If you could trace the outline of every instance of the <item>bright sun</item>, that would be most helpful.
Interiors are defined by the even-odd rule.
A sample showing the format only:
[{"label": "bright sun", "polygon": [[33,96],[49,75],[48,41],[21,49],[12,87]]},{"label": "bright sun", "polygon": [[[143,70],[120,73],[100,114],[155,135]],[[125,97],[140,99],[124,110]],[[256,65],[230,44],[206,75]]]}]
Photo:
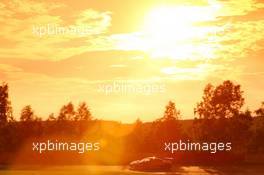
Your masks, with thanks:
[{"label": "bright sun", "polygon": [[117,41],[116,48],[123,50],[139,50],[148,54],[152,58],[156,58],[161,59],[166,58],[174,60],[201,60],[215,58],[215,52],[220,46],[219,42],[217,42],[218,36],[217,38],[216,32],[224,28],[206,24],[207,23],[216,20],[217,16],[216,14],[219,10],[220,6],[217,4],[210,4],[206,6],[162,6],[152,9],[146,16],[143,21],[142,30],[140,31],[127,34],[113,36],[113,39]]},{"label": "bright sun", "polygon": [[[144,36],[143,39],[143,44],[148,45],[147,52],[149,52],[153,58],[170,58],[178,60],[187,59],[194,59],[200,57],[211,57],[213,53],[213,49],[211,47],[206,41],[208,38],[208,34],[215,29],[211,27],[200,26],[196,25],[201,22],[211,21],[215,19],[215,14],[214,16],[215,9],[211,7],[181,6],[165,6],[154,9],[146,16],[143,29]],[[200,41],[205,40],[205,43]]]}]

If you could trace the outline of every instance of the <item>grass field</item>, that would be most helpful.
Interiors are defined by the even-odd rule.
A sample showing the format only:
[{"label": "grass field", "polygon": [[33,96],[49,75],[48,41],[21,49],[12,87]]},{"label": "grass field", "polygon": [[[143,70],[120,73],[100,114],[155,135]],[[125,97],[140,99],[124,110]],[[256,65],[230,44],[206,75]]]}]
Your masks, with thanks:
[{"label": "grass field", "polygon": [[8,169],[4,169],[0,170],[0,175],[146,175],[153,175],[164,174],[168,175],[172,174],[177,175],[231,175],[264,175],[264,167],[260,165],[261,166],[243,166],[237,167],[239,166],[227,167],[209,167],[187,166],[175,167],[173,172],[161,172],[157,173],[149,172],[134,172],[130,171],[125,168],[118,166],[59,166],[55,167],[37,168],[38,167],[33,168],[23,167],[11,167]]}]

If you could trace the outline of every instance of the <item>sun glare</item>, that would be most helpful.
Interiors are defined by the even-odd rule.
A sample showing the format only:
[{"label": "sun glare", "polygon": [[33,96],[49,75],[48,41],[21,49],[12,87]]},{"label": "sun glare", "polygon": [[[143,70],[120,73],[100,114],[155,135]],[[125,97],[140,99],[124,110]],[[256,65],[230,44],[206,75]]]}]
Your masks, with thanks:
[{"label": "sun glare", "polygon": [[217,14],[221,12],[221,6],[214,1],[206,6],[161,6],[154,8],[146,14],[140,31],[132,33],[115,35],[111,36],[114,41],[116,41],[115,45],[117,49],[124,50],[133,50],[142,51],[148,54],[150,58],[157,59],[186,60],[205,60],[212,59],[217,57],[217,52],[221,46],[220,39],[217,32],[223,31],[225,27],[219,26],[214,26],[212,22],[217,20]]},{"label": "sun glare", "polygon": [[[187,59],[198,59],[199,57],[208,58],[213,56],[213,50],[211,46],[206,43],[207,38],[208,34],[215,29],[211,27],[199,26],[199,22],[205,22],[215,20],[216,16],[214,14],[215,10],[214,7],[208,6],[204,7],[190,6],[163,6],[152,10],[146,17],[143,26],[144,44],[148,44],[148,48],[147,52],[151,53],[152,58],[164,58],[164,57],[178,60]],[[196,42],[204,40],[206,42]]]},{"label": "sun glare", "polygon": [[[208,9],[204,7],[198,7],[186,6],[176,7],[164,6],[152,10],[147,16],[145,20],[144,30],[145,28],[145,30],[154,34],[159,34],[164,33],[168,34],[168,31],[170,35],[174,34],[175,36],[175,32],[190,33],[194,31],[189,31],[189,27],[193,25],[194,23],[198,22],[209,21],[214,20],[214,17]],[[187,31],[184,30],[187,29]]]}]

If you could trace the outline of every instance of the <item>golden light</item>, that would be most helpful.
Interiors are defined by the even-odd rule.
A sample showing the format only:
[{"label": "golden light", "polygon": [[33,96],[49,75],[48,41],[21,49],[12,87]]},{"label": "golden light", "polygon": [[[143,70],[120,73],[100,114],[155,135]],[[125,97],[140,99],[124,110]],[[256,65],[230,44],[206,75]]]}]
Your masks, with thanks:
[{"label": "golden light", "polygon": [[[215,20],[215,18],[211,11],[207,10],[209,9],[205,7],[186,6],[174,7],[168,6],[164,6],[152,10],[147,16],[145,20],[144,30],[149,33],[152,34],[161,36],[161,33],[164,37],[164,34],[167,35],[175,36],[175,33],[179,39],[187,37],[193,33],[196,33],[193,31],[189,31],[191,30],[194,23],[206,21],[210,21]],[[179,34],[183,34],[184,35],[179,35]]]},{"label": "golden light", "polygon": [[143,33],[144,38],[142,43],[148,46],[147,52],[149,52],[152,58],[169,58],[178,60],[187,59],[191,59],[208,58],[213,57],[213,49],[211,45],[205,42],[201,42],[204,40],[207,41],[209,33],[214,31],[216,29],[214,27],[204,26],[199,26],[199,22],[203,22],[212,21],[216,19],[215,13],[217,6],[206,6],[202,7],[198,6],[163,6],[152,10],[146,17],[144,22]]},{"label": "golden light", "polygon": [[151,58],[158,59],[187,60],[206,60],[216,58],[217,51],[221,46],[219,37],[216,33],[224,29],[220,26],[214,26],[211,22],[217,20],[217,16],[221,10],[221,6],[214,1],[205,6],[161,6],[155,8],[148,12],[143,20],[142,29],[136,32],[124,34],[112,35],[111,38],[115,43],[115,47],[119,50],[133,50],[142,51],[148,54]]}]

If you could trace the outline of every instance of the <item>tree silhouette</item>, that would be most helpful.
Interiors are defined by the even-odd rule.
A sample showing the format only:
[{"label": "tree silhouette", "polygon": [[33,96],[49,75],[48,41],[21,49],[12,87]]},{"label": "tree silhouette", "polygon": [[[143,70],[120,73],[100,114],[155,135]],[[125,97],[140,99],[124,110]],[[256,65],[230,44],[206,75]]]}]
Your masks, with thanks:
[{"label": "tree silhouette", "polygon": [[56,117],[55,117],[54,113],[52,113],[48,116],[47,121],[56,121]]},{"label": "tree silhouette", "polygon": [[13,117],[12,112],[11,103],[8,98],[9,97],[8,90],[8,84],[4,83],[0,86],[0,123],[6,123],[8,121],[14,120]]},{"label": "tree silhouette", "polygon": [[170,100],[168,104],[165,108],[164,114],[162,118],[160,119],[163,121],[168,121],[179,120],[180,118],[180,111],[176,109],[175,103],[171,101]]},{"label": "tree silhouette", "polygon": [[140,118],[137,118],[135,122],[135,127],[138,128],[136,127],[140,127],[144,124],[143,123]]},{"label": "tree silhouette", "polygon": [[171,101],[168,101],[170,102],[166,105],[163,117],[157,120],[153,123],[152,136],[153,144],[159,145],[159,144],[164,142],[167,141],[172,141],[178,139],[182,133],[181,132],[181,126],[179,122],[180,115],[180,111],[176,109],[175,103]]},{"label": "tree silhouette", "polygon": [[263,101],[260,108],[255,111],[255,112],[258,118],[259,117],[264,117],[264,101]]},{"label": "tree silhouette", "polygon": [[67,103],[69,104],[63,106],[60,110],[60,112],[58,118],[59,121],[72,120],[74,120],[75,111],[74,110],[74,104],[73,106],[72,102]]},{"label": "tree silhouette", "polygon": [[21,112],[20,121],[25,121],[23,122],[28,121],[33,121],[35,120],[35,116],[33,111],[30,105],[25,106],[24,108],[22,108]]},{"label": "tree silhouette", "polygon": [[232,82],[228,80],[226,81],[214,88],[215,87],[210,84],[209,84],[205,87],[204,91],[203,100],[196,105],[198,106],[194,109],[194,113],[199,115],[200,118],[229,118],[237,114],[239,114],[239,110],[240,110],[244,103],[244,98],[242,97],[243,93],[240,88],[240,85],[236,85]]},{"label": "tree silhouette", "polygon": [[133,126],[133,130],[129,135],[128,133],[127,142],[127,146],[126,144],[127,151],[131,151],[133,150],[135,152],[141,152],[145,150],[146,149],[145,144],[146,146],[145,142],[147,141],[146,138],[146,134],[149,134],[146,132],[146,128],[145,130],[144,125],[140,119],[139,118],[134,122]]},{"label": "tree silhouette", "polygon": [[260,153],[262,154],[264,151],[264,116],[264,102],[262,102],[260,108],[259,108],[256,110],[255,111],[256,116],[253,121],[251,127],[251,129],[252,133],[253,133],[249,142],[249,148],[250,152],[257,153],[257,154]]},{"label": "tree silhouette", "polygon": [[92,120],[92,117],[87,105],[85,104],[87,103],[83,102],[81,103],[80,103],[75,115],[75,119],[76,121],[80,120],[84,120],[88,121]]}]

